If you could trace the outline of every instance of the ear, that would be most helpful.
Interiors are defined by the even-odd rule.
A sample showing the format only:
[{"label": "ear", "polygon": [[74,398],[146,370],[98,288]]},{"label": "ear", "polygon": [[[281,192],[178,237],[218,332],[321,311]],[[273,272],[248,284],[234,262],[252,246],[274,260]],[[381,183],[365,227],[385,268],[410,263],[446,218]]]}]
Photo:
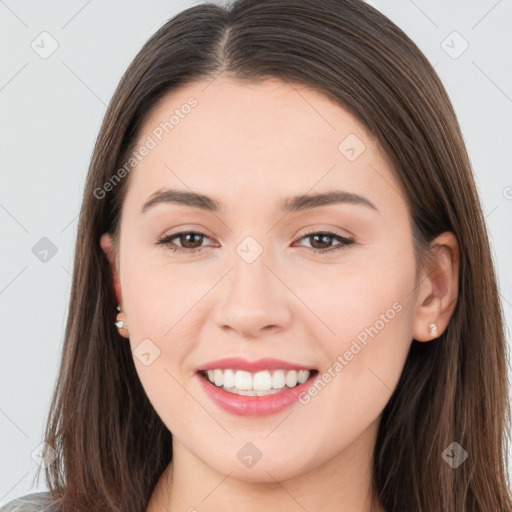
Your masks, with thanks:
[{"label": "ear", "polygon": [[108,233],[104,233],[100,239],[100,245],[105,253],[109,261],[112,274],[112,278],[114,286],[116,297],[118,304],[122,306],[122,297],[120,284],[118,276],[116,257],[112,242],[112,236]]},{"label": "ear", "polygon": [[[413,336],[417,341],[424,342],[440,336],[446,328],[457,304],[459,281],[459,246],[456,238],[452,232],[444,232],[433,240],[430,246],[430,254],[428,259],[427,268],[423,269],[420,281],[413,324]],[[437,327],[437,334],[433,335],[429,330],[429,323],[435,323]]]}]

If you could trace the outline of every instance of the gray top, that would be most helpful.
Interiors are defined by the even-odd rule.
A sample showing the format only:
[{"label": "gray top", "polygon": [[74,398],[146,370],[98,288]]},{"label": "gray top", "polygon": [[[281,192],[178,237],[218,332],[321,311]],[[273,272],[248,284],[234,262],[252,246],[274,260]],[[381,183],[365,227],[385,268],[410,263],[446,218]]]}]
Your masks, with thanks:
[{"label": "gray top", "polygon": [[41,492],[29,494],[18,498],[8,503],[0,508],[0,512],[56,512],[56,508],[48,506],[46,498],[50,491],[45,492]]}]

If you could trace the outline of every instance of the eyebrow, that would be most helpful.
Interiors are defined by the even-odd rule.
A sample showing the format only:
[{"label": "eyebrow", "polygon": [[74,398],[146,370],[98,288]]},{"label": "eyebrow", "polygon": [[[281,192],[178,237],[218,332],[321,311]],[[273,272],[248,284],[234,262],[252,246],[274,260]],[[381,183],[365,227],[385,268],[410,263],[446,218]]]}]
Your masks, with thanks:
[{"label": "eyebrow", "polygon": [[[375,205],[363,196],[357,194],[339,190],[332,190],[327,192],[299,195],[285,199],[281,206],[281,210],[286,213],[295,212],[316,208],[323,206],[343,203],[364,206],[378,211]],[[212,212],[225,212],[225,208],[222,202],[206,195],[183,190],[173,189],[159,189],[153,193],[143,205],[141,211],[143,213],[155,205],[162,203],[173,203]]]}]

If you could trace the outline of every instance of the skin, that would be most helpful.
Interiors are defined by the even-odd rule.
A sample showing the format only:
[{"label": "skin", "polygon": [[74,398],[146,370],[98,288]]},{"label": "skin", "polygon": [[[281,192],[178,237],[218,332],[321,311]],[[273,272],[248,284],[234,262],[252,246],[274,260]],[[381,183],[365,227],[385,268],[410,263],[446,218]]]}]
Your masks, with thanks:
[{"label": "skin", "polygon": [[[221,78],[187,85],[166,95],[146,118],[138,138],[141,142],[192,95],[199,103],[131,172],[121,218],[119,246],[113,247],[109,234],[102,235],[101,244],[111,263],[126,329],[120,330],[134,349],[148,337],[161,353],[148,367],[134,356],[137,372],[151,403],[173,435],[173,460],[158,482],[147,511],[217,511],[233,506],[240,510],[369,512],[372,457],[380,416],[399,379],[412,339],[435,342],[427,324],[436,322],[438,337],[447,326],[457,301],[458,246],[452,233],[443,233],[432,244],[433,263],[420,271],[418,282],[408,205],[396,176],[376,141],[351,114],[316,91],[274,80],[248,85]],[[306,404],[297,403],[281,412],[265,417],[239,417],[221,410],[204,394],[195,371],[199,366],[221,357],[240,356],[252,360],[270,356],[317,368],[322,376],[365,328],[371,326],[397,302],[402,309]],[[361,205],[342,203],[282,215],[280,202],[297,194],[324,192],[334,188],[359,194],[373,203],[377,210]],[[172,203],[159,203],[141,214],[141,208],[154,191],[166,187],[210,195],[225,204],[225,211],[216,213]],[[323,245],[306,234],[333,230],[356,241],[340,250],[318,255],[312,249],[335,247],[341,242],[329,237]],[[264,250],[250,265],[235,250],[246,236],[252,236]],[[365,150],[352,162],[337,147],[351,133],[365,144]],[[247,468],[237,457],[237,452],[250,441],[263,455],[257,463]],[[160,236],[187,230],[206,234],[202,240],[173,239],[168,246],[155,245]],[[189,248],[204,247],[201,252],[190,254],[172,252],[170,244]]]}]

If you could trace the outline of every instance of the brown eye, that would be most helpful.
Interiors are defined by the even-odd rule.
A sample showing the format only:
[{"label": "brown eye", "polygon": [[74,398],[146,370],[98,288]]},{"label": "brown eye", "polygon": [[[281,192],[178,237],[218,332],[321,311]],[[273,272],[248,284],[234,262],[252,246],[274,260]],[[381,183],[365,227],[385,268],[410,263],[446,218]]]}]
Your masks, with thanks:
[{"label": "brown eye", "polygon": [[194,249],[201,246],[203,237],[204,235],[197,233],[191,232],[189,233],[183,233],[179,234],[174,238],[178,238],[180,243],[183,248],[190,249]]},{"label": "brown eye", "polygon": [[[202,243],[204,238],[208,238],[204,233],[188,231],[186,232],[181,232],[167,235],[157,241],[157,245],[163,245],[167,246],[174,251],[191,253],[199,251],[203,249]],[[178,240],[178,244],[175,243],[174,240]]]},{"label": "brown eye", "polygon": [[[311,248],[317,253],[324,253],[344,249],[346,248],[355,241],[333,232],[313,232],[304,236],[299,240],[309,239]],[[332,245],[333,240],[338,241],[338,244]]]},{"label": "brown eye", "polygon": [[315,235],[309,235],[308,239],[309,238],[311,242],[312,247],[316,249],[325,249],[329,248],[332,243],[333,238],[331,235],[323,234],[317,234]]}]

